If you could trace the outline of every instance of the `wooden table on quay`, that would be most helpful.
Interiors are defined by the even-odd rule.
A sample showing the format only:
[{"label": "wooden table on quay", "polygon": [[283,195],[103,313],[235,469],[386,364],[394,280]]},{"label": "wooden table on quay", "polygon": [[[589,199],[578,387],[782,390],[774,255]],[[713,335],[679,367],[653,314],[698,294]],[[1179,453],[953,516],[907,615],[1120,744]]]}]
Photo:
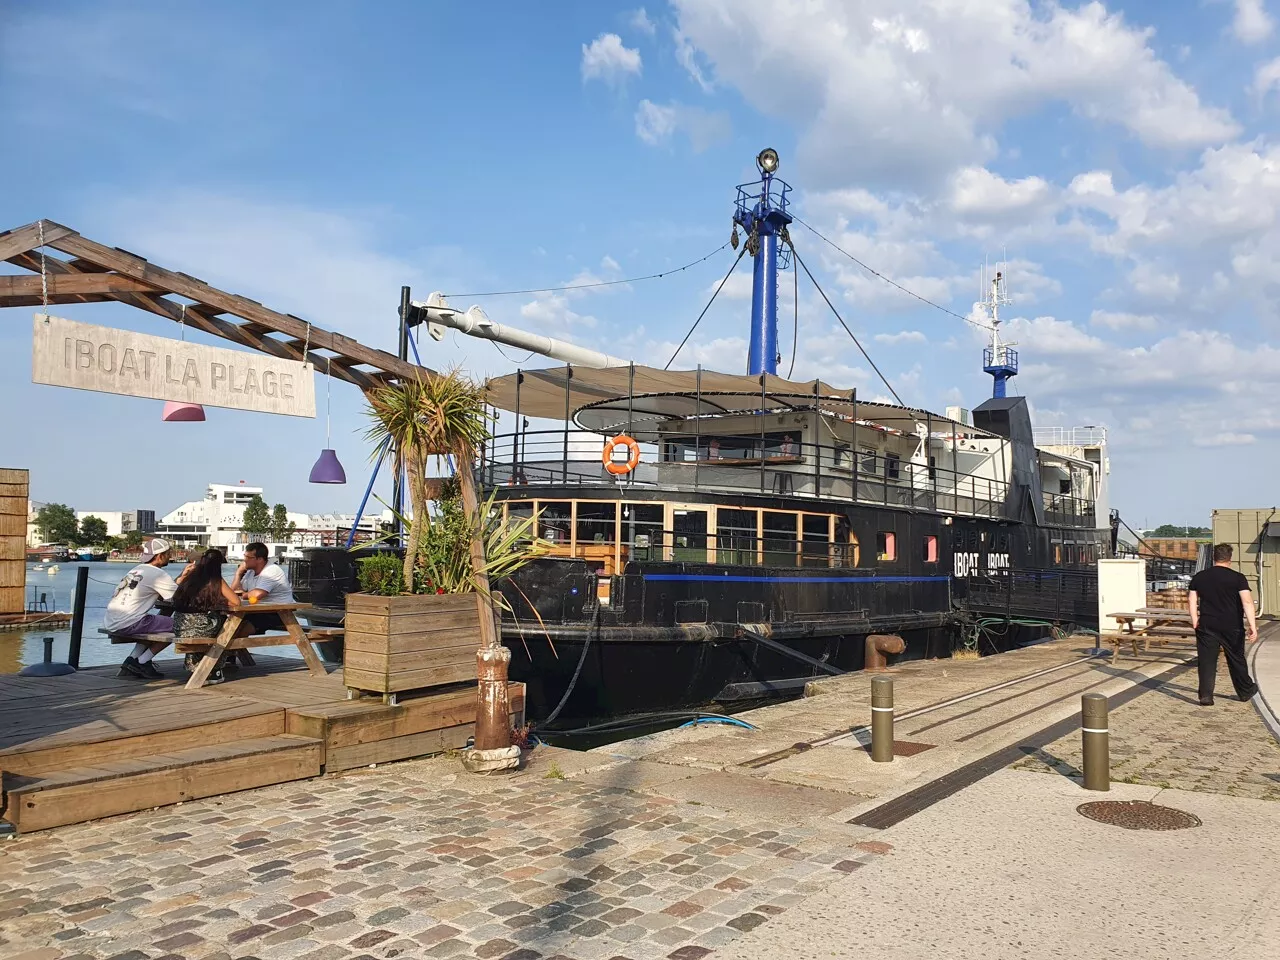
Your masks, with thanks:
[{"label": "wooden table on quay", "polygon": [[[312,676],[326,676],[327,672],[312,646],[312,640],[298,623],[295,612],[304,605],[298,603],[247,603],[231,609],[217,638],[203,639],[186,638],[175,641],[175,651],[182,653],[199,652],[203,651],[204,655],[186,684],[186,689],[197,689],[203,686],[226,652],[267,646],[296,645]],[[254,634],[250,616],[270,613],[278,614],[284,628],[285,634]],[[341,631],[325,631],[326,635],[337,634]]]},{"label": "wooden table on quay", "polygon": [[1100,636],[1114,647],[1111,662],[1116,663],[1121,645],[1125,643],[1131,644],[1134,657],[1138,652],[1138,642],[1143,642],[1143,652],[1149,651],[1151,642],[1164,643],[1177,639],[1195,638],[1189,611],[1180,609],[1144,607],[1136,611],[1126,611],[1106,614],[1120,625],[1120,630],[1101,631]]}]

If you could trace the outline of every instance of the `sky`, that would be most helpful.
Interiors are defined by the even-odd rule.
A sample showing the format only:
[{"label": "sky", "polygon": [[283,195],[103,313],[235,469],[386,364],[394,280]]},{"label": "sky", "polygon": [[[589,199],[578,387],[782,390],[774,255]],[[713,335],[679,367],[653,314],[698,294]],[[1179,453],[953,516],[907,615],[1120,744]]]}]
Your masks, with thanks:
[{"label": "sky", "polygon": [[[755,179],[754,156],[774,146],[800,218],[849,254],[951,314],[915,300],[857,265],[802,225],[791,230],[798,251],[905,404],[976,407],[992,390],[980,364],[985,332],[953,315],[975,317],[983,266],[1002,262],[1013,302],[1003,313],[1022,364],[1012,389],[1028,397],[1036,426],[1106,425],[1110,437],[1112,502],[1130,524],[1207,523],[1211,509],[1275,504],[1280,416],[1272,399],[1280,382],[1280,0],[1055,3],[1009,0],[675,0],[669,3],[458,4],[26,2],[0,0],[0,106],[8,148],[0,152],[0,230],[45,218],[375,346],[394,350],[400,285],[419,299],[440,290],[460,309],[479,302],[494,320],[662,366],[732,264],[729,238],[735,185]],[[317,379],[317,421],[209,408],[206,423],[162,424],[157,402],[31,384],[30,310],[9,309],[0,325],[0,447],[5,465],[32,469],[32,498],[99,510],[172,509],[214,482],[248,481],[293,510],[354,512],[370,467],[361,395],[351,385],[332,384],[332,438],[350,478],[346,487],[309,486],[305,478],[324,441],[325,383]],[[888,394],[811,284],[781,278],[783,373],[795,344],[795,379],[821,378],[870,398]],[[744,372],[749,324],[749,280],[742,264],[673,365]],[[421,342],[424,363],[490,377],[514,370],[521,353],[453,336]],[[120,305],[86,304],[54,311],[73,319],[174,337],[174,324]],[[670,278],[575,291],[480,297],[481,293],[644,276],[715,254]]]}]

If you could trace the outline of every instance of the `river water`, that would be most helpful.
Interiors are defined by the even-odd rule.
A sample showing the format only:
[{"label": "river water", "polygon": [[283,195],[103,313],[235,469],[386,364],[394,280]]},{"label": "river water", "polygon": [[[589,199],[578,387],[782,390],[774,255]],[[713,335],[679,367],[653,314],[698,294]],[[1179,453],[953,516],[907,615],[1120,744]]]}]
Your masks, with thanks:
[{"label": "river water", "polygon": [[[111,644],[106,636],[98,633],[108,602],[120,580],[136,564],[127,562],[64,562],[57,564],[58,572],[52,575],[46,570],[36,570],[34,564],[27,564],[26,585],[26,604],[30,604],[34,592],[37,601],[43,593],[49,610],[70,612],[73,608],[77,568],[89,567],[89,573],[80,665],[84,667],[118,663],[133,649],[123,645]],[[43,660],[43,637],[54,637],[54,661],[67,662],[70,634],[69,625],[51,627],[33,626],[21,631],[0,631],[0,674],[15,673],[25,666]],[[288,645],[270,648],[273,656],[298,657],[297,651]],[[234,576],[236,565],[226,564],[222,573],[229,583]],[[159,660],[180,658],[169,648],[157,656]],[[184,565],[173,563],[166,571],[176,578]]]}]

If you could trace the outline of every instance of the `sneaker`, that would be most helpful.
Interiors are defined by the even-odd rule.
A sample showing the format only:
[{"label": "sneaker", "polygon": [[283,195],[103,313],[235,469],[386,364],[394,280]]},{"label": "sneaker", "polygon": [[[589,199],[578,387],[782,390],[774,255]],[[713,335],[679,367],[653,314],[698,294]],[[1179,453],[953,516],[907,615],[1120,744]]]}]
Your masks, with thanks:
[{"label": "sneaker", "polygon": [[125,659],[121,665],[121,672],[119,676],[129,676],[140,679],[146,679],[146,675],[141,664],[139,664],[135,657],[130,656]]},{"label": "sneaker", "polygon": [[148,680],[160,680],[164,679],[164,675],[156,669],[151,660],[138,664],[143,677]]},{"label": "sneaker", "polygon": [[222,668],[217,668],[211,672],[209,677],[206,681],[206,685],[213,685],[223,683],[226,679]]},{"label": "sneaker", "polygon": [[1259,688],[1255,686],[1252,691],[1238,696],[1241,702],[1247,702],[1253,699],[1259,692]]}]

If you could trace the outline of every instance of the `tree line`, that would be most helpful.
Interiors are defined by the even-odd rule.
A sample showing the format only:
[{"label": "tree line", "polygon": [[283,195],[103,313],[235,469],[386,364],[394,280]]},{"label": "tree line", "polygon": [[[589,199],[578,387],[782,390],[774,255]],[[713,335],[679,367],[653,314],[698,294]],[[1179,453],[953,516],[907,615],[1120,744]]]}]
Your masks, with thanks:
[{"label": "tree line", "polygon": [[[109,536],[106,520],[89,514],[78,521],[75,511],[67,504],[51,503],[43,506],[37,514],[35,524],[43,542],[85,546],[104,546],[110,549],[137,550],[150,534],[136,530],[128,531],[120,536]],[[287,543],[296,531],[296,524],[289,520],[286,506],[280,502],[269,508],[261,496],[255,494],[246,506],[242,525],[245,533],[252,537]]]}]

